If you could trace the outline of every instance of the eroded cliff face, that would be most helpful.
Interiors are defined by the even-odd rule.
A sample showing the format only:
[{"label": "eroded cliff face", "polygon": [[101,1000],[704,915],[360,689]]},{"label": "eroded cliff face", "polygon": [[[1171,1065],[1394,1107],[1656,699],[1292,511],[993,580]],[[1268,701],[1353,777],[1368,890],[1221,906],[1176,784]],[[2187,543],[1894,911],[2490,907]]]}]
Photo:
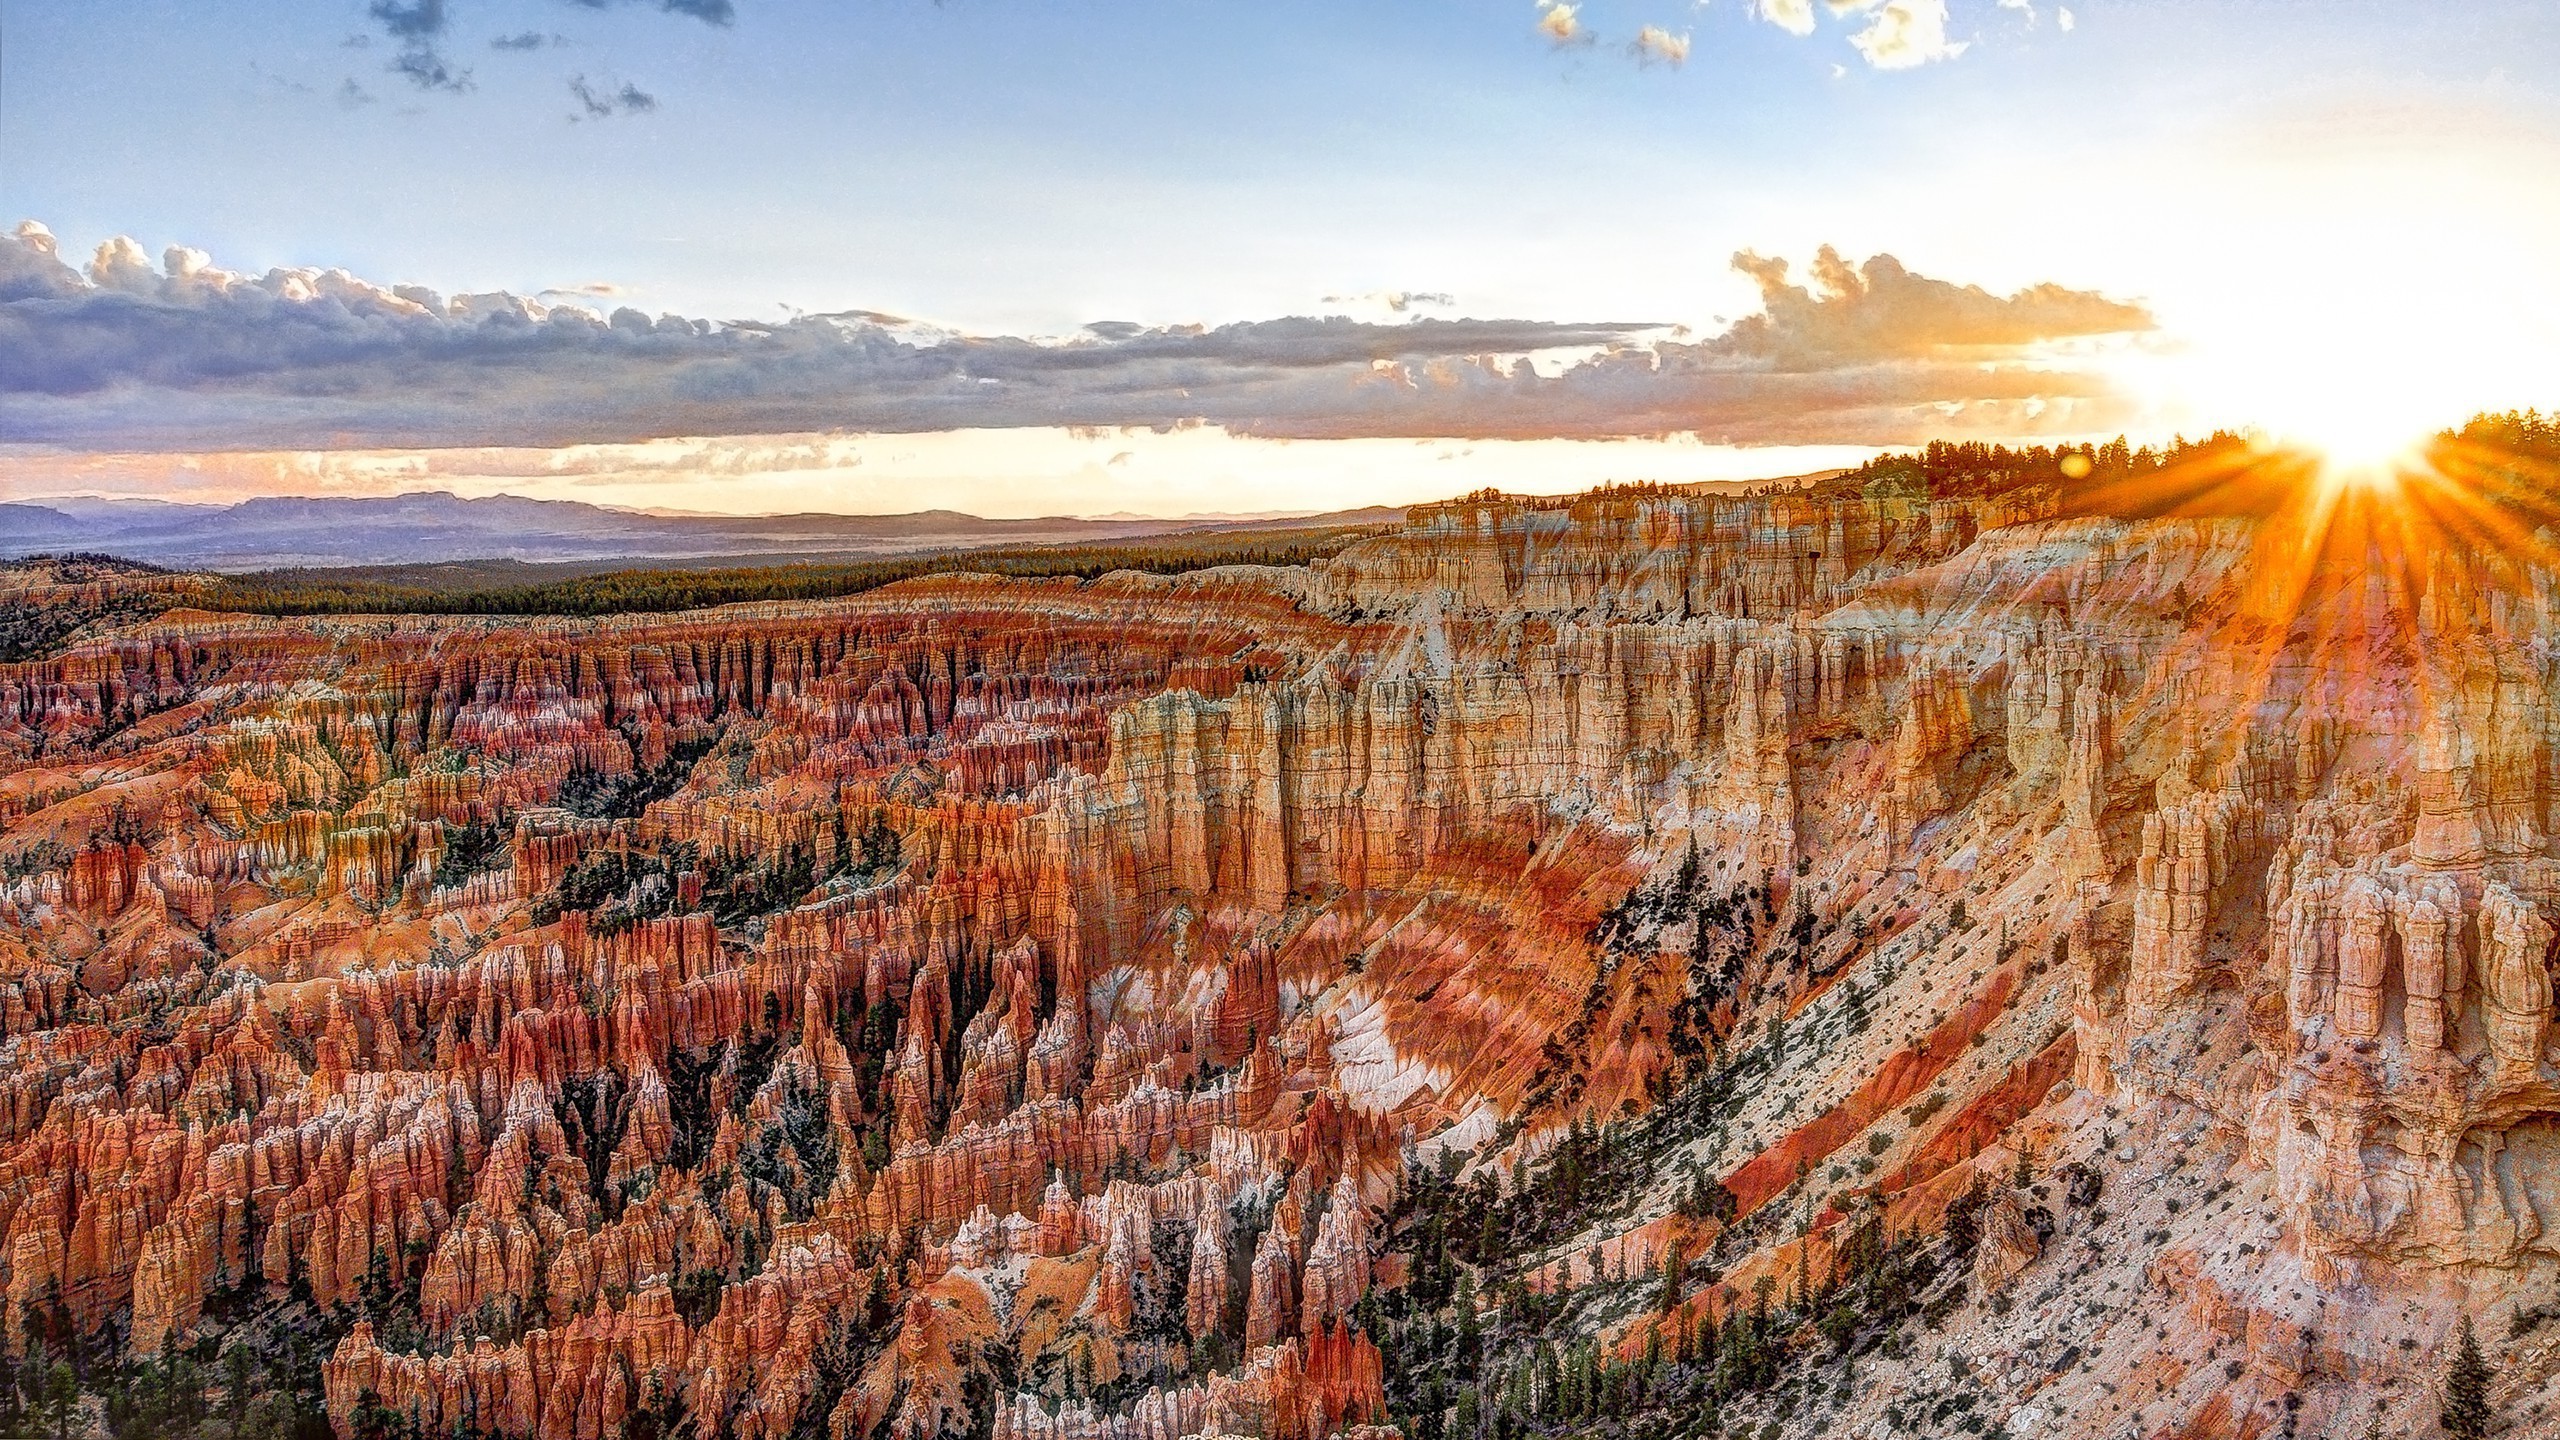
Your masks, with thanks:
[{"label": "eroded cliff face", "polygon": [[[681,1414],[710,1434],[1132,1440],[1445,1423],[1401,1381],[1410,1300],[1447,1257],[1414,1240],[1416,1181],[1525,1207],[1533,1163],[1597,1120],[1642,1126],[1657,1150],[1624,1192],[1469,1260],[1497,1339],[1533,1290],[1568,1299],[1565,1327],[1628,1359],[1835,1283],[1871,1235],[1935,1234],[1954,1203],[1975,1242],[1923,1331],[1857,1354],[1865,1382],[1728,1398],[1801,1434],[1944,1428],[1987,1404],[2014,1435],[2348,1433],[2384,1398],[2433,1386],[2429,1344],[2465,1312],[2515,1332],[2502,1399],[2521,1417],[2560,1363],[2532,1337],[2560,1275],[2560,1071],[2552,1058],[2554,582],[2493,550],[2423,559],[2309,546],[2278,524],[2045,519],[2034,502],[1609,494],[1447,505],[1315,568],[1062,583],[940,577],[840,602],[603,621],[274,621],[181,611],[0,674],[0,1340],[71,1330],[145,1354],[279,1312],[328,1336],[327,1409],[349,1436],[397,1415],[433,1435],[658,1436]],[[1831,1348],[1810,1324],[1784,1343],[1819,1365]]]}]

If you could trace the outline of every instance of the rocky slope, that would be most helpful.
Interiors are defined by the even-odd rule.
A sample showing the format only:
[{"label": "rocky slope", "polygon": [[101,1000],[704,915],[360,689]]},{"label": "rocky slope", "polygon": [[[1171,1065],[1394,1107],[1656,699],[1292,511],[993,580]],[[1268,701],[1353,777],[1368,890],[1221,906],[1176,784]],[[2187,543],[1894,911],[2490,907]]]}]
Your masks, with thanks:
[{"label": "rocky slope", "polygon": [[2553,995],[2553,575],[2502,547],[2394,545],[2370,501],[2266,520],[2057,519],[2034,488],[1986,499],[1601,492],[1569,502],[1469,499],[1312,568],[1038,583],[943,576],[840,602],[603,621],[259,620],[180,610],[0,674],[0,1340],[108,1356],[225,1356],[303,1336],[340,1435],[1003,1437],[1012,1440],[1302,1439],[1391,1423],[1420,1438],[1586,1432],[2245,1436],[2428,1432],[2451,1327],[2477,1318],[2507,1421],[2542,1434],[2560,1361]]}]

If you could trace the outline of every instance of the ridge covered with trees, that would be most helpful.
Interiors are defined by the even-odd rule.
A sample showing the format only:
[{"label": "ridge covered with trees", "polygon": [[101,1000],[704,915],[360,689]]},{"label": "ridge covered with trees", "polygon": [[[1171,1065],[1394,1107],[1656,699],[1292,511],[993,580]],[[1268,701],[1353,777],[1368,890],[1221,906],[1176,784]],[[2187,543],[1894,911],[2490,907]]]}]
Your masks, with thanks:
[{"label": "ridge covered with trees", "polygon": [[509,561],[466,561],[432,565],[272,570],[229,576],[186,574],[119,557],[84,554],[7,561],[7,571],[23,583],[0,590],[0,663],[40,658],[91,632],[150,620],[175,608],[276,616],[353,615],[601,616],[679,611],[744,602],[810,601],[840,598],[923,576],[964,572],[1023,579],[1091,579],[1120,570],[1168,576],[1225,565],[1290,566],[1326,558],[1379,531],[1378,526],[1205,532],[1114,544],[1010,547],[853,561],[701,567],[661,566],[594,571],[579,565],[525,565]]},{"label": "ridge covered with trees", "polygon": [[521,583],[439,583],[429,567],[395,567],[390,579],[365,570],[273,570],[232,577],[202,602],[208,608],[269,615],[378,614],[543,615],[588,616],[679,611],[734,603],[833,599],[923,576],[966,572],[1025,579],[1069,577],[1087,581],[1118,570],[1167,575],[1226,565],[1296,565],[1329,556],[1378,531],[1374,526],[1314,530],[1228,531],[1101,545],[1010,547],[868,560],[713,568],[645,567]]}]

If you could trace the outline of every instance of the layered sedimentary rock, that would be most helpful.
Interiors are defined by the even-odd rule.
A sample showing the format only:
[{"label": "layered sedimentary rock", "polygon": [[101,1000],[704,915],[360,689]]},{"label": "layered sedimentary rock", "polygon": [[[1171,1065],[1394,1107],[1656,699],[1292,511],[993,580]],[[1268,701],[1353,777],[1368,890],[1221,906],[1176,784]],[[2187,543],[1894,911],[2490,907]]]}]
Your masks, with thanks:
[{"label": "layered sedimentary rock", "polygon": [[[328,1411],[349,1436],[387,1408],[422,1428],[599,1440],[680,1410],[738,1437],[997,1434],[1019,1440],[1315,1439],[1392,1417],[1363,1301],[1411,1280],[1399,1207],[1425,1163],[1505,1191],[1576,1124],[1632,1117],[1721,1065],[1765,1064],[1655,1184],[1503,1278],[1562,1288],[1696,1254],[1709,1272],[1679,1303],[1722,1317],[1837,1260],[1859,1224],[1926,1229],[1988,1177],[1971,1272],[1981,1293],[2030,1294],[2082,1243],[2036,1152],[2069,1152],[2075,1187],[2158,1162],[2131,1134],[2209,1132],[2273,1229],[2215,1252],[2214,1303],[2269,1333],[2279,1284],[2424,1301],[2431,1323],[2559,1277],[2560,1070],[2553,1067],[2552,587],[2496,552],[2442,560],[2417,598],[2341,550],[2277,586],[2265,572],[2302,547],[2249,522],[2049,519],[2049,493],[1929,500],[1815,491],[1726,499],[1627,489],[1560,501],[1465,500],[1309,569],[1031,583],[942,576],[839,602],[607,620],[266,620],[178,611],[0,671],[0,1341],[69,1329],[150,1353],[295,1304],[326,1330]],[[1592,1340],[1642,1347],[1634,1306],[1596,1307]],[[2318,1417],[2347,1414],[2295,1356],[2284,1372]],[[1944,1342],[1989,1345],[2007,1314],[1972,1308]],[[2377,1340],[2353,1384],[2403,1363]]]}]

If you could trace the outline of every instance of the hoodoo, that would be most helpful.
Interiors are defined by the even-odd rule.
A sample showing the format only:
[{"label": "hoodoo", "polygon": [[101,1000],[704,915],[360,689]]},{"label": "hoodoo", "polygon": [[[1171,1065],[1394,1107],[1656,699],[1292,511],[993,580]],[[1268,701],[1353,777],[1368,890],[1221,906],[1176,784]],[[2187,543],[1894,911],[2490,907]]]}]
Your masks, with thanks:
[{"label": "hoodoo", "polygon": [[835,1436],[1307,1440],[1390,1423],[1415,1436],[1548,1433],[1579,1415],[1718,1416],[1774,1434],[2358,1434],[2381,1397],[2430,1391],[2436,1342],[2468,1315],[2491,1341],[2501,1414],[2544,1417],[2560,1300],[2560,1065],[2553,1056],[2555,606],[2548,571],[2490,548],[2437,554],[2416,596],[2258,519],[2063,517],[2051,487],[1933,501],[1819,486],[1741,497],[1646,489],[1439,505],[1313,566],[1058,581],[928,577],[847,599],[605,619],[269,619],[175,610],[0,669],[0,1272],[6,1345],[146,1356],[306,1343],[340,1436]]}]

